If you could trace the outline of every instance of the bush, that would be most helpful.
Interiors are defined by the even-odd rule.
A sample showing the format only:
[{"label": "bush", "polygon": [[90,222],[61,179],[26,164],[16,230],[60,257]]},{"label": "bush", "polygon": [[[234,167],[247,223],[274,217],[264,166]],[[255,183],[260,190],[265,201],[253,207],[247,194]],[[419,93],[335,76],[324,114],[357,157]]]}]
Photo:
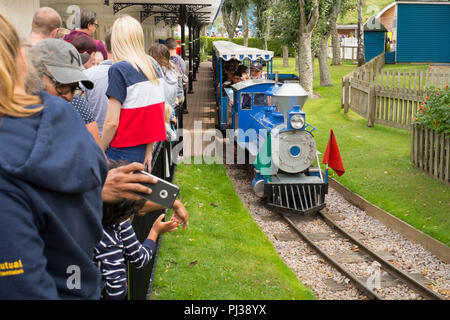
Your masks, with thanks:
[{"label": "bush", "polygon": [[419,109],[413,123],[420,124],[439,133],[450,134],[450,91],[447,83],[443,89],[437,88],[430,88],[429,94],[426,96],[425,101],[419,105]]},{"label": "bush", "polygon": [[[282,51],[283,44],[280,39],[268,39],[268,50],[274,52],[274,56],[279,57],[283,56],[283,49]],[[221,40],[222,41],[228,41],[228,38],[208,37],[201,36],[201,46],[205,48],[205,53],[209,55],[212,53],[212,42]],[[264,43],[264,39],[251,37],[248,40],[248,47],[263,49]],[[240,44],[238,45],[243,45],[243,38],[233,38],[233,43]],[[289,56],[293,57],[295,54],[293,46],[289,46]]]}]

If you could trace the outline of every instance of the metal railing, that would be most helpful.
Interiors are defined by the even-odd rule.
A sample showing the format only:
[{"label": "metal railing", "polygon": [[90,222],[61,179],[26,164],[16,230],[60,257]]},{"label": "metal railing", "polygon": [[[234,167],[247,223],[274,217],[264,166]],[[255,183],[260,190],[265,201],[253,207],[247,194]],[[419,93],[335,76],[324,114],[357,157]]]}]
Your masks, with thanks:
[{"label": "metal railing", "polygon": [[[156,249],[149,263],[142,268],[138,269],[128,264],[128,300],[149,300],[152,288],[162,237],[159,235],[156,245]],[[172,154],[173,144],[182,143],[182,141],[176,142],[163,141],[157,143],[153,151],[152,169],[151,172],[154,175],[167,181],[172,182],[176,171],[176,161],[172,161],[172,156],[176,157],[177,155]],[[146,239],[149,232],[158,216],[167,211],[167,209],[150,212],[143,216],[136,216],[133,218],[132,225],[138,239],[141,243]],[[180,130],[182,124],[182,115],[181,108],[177,108],[178,121]]]}]

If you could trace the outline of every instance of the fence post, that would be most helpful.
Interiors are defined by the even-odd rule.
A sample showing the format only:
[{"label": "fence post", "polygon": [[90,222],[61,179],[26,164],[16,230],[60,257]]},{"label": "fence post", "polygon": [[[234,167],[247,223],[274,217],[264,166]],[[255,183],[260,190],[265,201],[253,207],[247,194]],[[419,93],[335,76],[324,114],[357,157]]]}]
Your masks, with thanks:
[{"label": "fence post", "polygon": [[367,124],[370,128],[374,126],[375,115],[376,103],[376,88],[374,84],[370,84],[369,89],[368,97],[367,116]]},{"label": "fence post", "polygon": [[342,91],[341,104],[341,108],[344,108],[346,91],[346,79],[345,75],[342,79],[342,89],[341,93]]},{"label": "fence post", "polygon": [[416,124],[414,124],[410,126],[410,160],[414,165],[414,151],[415,153],[414,144],[415,139],[414,141],[415,128]]},{"label": "fence post", "polygon": [[344,77],[343,80],[343,103],[342,107],[344,108],[344,112],[347,113],[349,108],[350,89],[350,82],[349,77]]}]

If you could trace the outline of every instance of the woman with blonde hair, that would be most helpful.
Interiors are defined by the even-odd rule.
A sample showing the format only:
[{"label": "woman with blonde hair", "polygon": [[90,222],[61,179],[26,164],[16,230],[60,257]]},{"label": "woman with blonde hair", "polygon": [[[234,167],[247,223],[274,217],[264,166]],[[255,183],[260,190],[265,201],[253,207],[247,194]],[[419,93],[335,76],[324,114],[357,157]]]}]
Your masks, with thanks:
[{"label": "woman with blonde hair", "polygon": [[108,76],[109,82],[106,94],[109,99],[107,112],[103,128],[102,145],[108,158],[112,160],[126,160],[140,162],[151,168],[152,152],[154,142],[166,140],[164,116],[164,90],[161,71],[154,59],[145,53],[143,29],[138,21],[127,15],[118,18],[114,23],[112,29],[111,43],[113,59],[113,64],[109,70]]},{"label": "woman with blonde hair", "polygon": [[[102,189],[107,173],[106,161],[101,149],[87,130],[81,118],[67,101],[43,91],[37,92],[35,97],[25,91],[24,77],[29,71],[23,48],[16,31],[8,20],[0,13],[0,205],[0,255],[2,264],[0,278],[0,299],[98,299],[100,295],[100,272],[92,262],[93,249],[102,236]],[[70,275],[83,273],[76,281],[70,281]]]}]

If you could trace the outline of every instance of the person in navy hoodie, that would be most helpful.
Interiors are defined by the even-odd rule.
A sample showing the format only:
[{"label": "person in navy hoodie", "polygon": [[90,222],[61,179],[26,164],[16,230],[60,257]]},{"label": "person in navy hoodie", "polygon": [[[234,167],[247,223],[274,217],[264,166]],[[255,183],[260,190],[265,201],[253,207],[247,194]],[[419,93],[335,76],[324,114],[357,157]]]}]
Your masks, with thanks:
[{"label": "person in navy hoodie", "polygon": [[101,149],[86,129],[80,116],[67,101],[42,91],[37,95],[30,95],[25,91],[24,76],[28,71],[25,55],[17,33],[9,21],[0,13],[0,121],[0,299],[98,299],[100,295],[100,273],[92,261],[93,249],[102,236],[102,190],[107,174],[107,164]]},{"label": "person in navy hoodie", "polygon": [[[24,77],[28,71],[25,53],[16,31],[8,20],[0,14],[0,224],[0,299],[100,299],[101,274],[92,261],[94,248],[102,236],[102,201],[114,203],[123,199],[140,200],[135,192],[151,194],[151,189],[141,183],[156,183],[156,179],[133,172],[145,169],[142,163],[133,163],[108,171],[104,155],[92,136],[87,130],[81,117],[66,100],[41,91],[38,95],[29,95],[25,89]],[[76,70],[67,66],[60,67],[73,77]],[[71,63],[80,58],[77,51]]]}]

